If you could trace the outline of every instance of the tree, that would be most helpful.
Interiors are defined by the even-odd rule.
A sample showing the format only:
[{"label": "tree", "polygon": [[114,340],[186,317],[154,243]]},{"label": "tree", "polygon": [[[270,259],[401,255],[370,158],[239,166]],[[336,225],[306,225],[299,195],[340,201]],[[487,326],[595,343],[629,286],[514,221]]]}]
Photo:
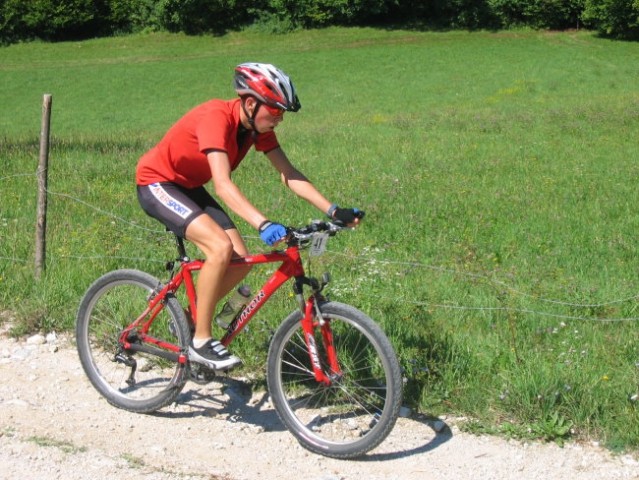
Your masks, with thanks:
[{"label": "tree", "polygon": [[622,39],[639,39],[639,0],[586,0],[585,7],[583,14],[583,20],[590,26],[595,28],[604,35]]}]

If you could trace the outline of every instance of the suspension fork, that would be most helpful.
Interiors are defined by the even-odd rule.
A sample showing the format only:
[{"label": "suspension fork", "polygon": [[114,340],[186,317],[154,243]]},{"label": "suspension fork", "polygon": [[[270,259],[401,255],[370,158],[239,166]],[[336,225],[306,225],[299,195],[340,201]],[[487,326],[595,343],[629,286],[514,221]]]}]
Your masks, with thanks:
[{"label": "suspension fork", "polygon": [[[306,302],[304,310],[304,317],[302,320],[302,326],[311,363],[316,381],[325,385],[331,385],[334,380],[341,376],[341,369],[340,369],[334,344],[330,320],[325,320],[321,312],[315,295],[311,295]],[[320,358],[320,354],[317,347],[315,333],[318,328],[320,329],[323,346],[323,351],[326,356],[324,359]],[[324,371],[326,367],[329,371]]]}]

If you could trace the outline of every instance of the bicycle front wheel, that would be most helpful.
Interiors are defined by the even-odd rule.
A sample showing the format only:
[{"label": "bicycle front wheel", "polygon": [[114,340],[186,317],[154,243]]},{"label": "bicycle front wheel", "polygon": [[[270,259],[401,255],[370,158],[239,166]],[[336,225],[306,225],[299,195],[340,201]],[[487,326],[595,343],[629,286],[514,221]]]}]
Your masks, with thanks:
[{"label": "bicycle front wheel", "polygon": [[322,318],[315,318],[315,342],[324,373],[330,372],[320,323],[329,324],[341,372],[333,377],[329,386],[318,383],[315,378],[301,323],[302,313],[298,311],[292,313],[283,323],[273,337],[268,354],[267,379],[273,405],[284,424],[304,447],[316,453],[335,458],[354,458],[362,455],[380,444],[391,431],[398,417],[402,399],[402,379],[400,367],[390,342],[379,326],[362,312],[350,306],[335,302],[319,304]]},{"label": "bicycle front wheel", "polygon": [[[159,280],[143,272],[135,270],[117,270],[104,275],[92,284],[81,301],[76,322],[76,341],[81,364],[91,383],[110,404],[129,411],[147,413],[160,409],[175,400],[187,382],[188,366],[152,353],[124,349],[119,340],[121,333],[145,311],[150,297],[160,284]],[[164,306],[149,328],[147,335],[180,346],[183,350],[188,347],[190,339],[190,328],[185,315],[176,298],[168,296]]]}]

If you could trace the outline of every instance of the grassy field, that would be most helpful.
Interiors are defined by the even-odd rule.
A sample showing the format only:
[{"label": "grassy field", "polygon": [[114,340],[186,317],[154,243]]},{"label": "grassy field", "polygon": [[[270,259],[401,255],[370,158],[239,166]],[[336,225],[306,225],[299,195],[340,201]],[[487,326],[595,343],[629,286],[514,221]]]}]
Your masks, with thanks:
[{"label": "grassy field", "polygon": [[[231,98],[232,66],[244,61],[267,61],[282,67],[295,81],[304,108],[296,115],[288,114],[278,134],[289,156],[333,201],[367,210],[365,226],[331,243],[331,252],[314,271],[332,271],[331,297],[361,307],[382,325],[397,348],[407,375],[407,402],[425,413],[468,415],[468,430],[558,441],[595,438],[614,450],[639,447],[639,333],[637,247],[638,209],[639,44],[602,40],[586,32],[429,33],[362,29],[330,29],[275,36],[241,33],[215,38],[156,34],[60,44],[31,43],[0,49],[0,192],[0,311],[12,311],[20,321],[16,332],[70,329],[82,291],[100,274],[117,267],[140,268],[163,277],[163,262],[173,256],[172,244],[159,225],[142,214],[134,195],[134,169],[138,157],[187,109],[211,97]],[[301,224],[319,214],[286,194],[259,154],[251,154],[233,178],[268,216],[283,223]],[[37,156],[42,94],[53,94],[47,271],[39,282],[33,277]],[[234,349],[251,369],[262,370],[269,333],[293,307],[286,290],[260,315],[260,319]],[[241,220],[252,249],[264,248]],[[266,272],[257,269],[249,281],[256,288]]]}]

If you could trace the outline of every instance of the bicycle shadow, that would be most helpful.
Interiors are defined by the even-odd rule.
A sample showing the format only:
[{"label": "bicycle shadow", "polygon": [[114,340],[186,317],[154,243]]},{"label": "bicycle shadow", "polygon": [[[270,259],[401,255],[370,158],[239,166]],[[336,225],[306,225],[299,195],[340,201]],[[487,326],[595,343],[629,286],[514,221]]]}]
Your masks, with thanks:
[{"label": "bicycle shadow", "polygon": [[265,431],[274,432],[286,431],[277,414],[268,401],[268,395],[266,391],[256,394],[251,384],[245,381],[228,377],[217,377],[207,385],[188,384],[184,391],[180,394],[171,410],[158,411],[150,414],[157,417],[178,419],[180,418],[217,417],[233,423],[243,423],[261,428]]},{"label": "bicycle shadow", "polygon": [[[425,443],[408,449],[404,441],[401,449],[397,451],[391,451],[380,453],[370,453],[360,458],[353,459],[352,461],[365,462],[371,462],[396,460],[430,452],[441,446],[453,438],[453,434],[451,428],[443,421],[437,418],[433,418],[422,415],[418,415],[410,418],[399,419],[398,421],[406,421],[420,424],[423,427],[432,430],[434,436]],[[392,441],[393,431],[385,442]]]},{"label": "bicycle shadow", "polygon": [[[286,431],[277,414],[268,400],[268,392],[264,391],[257,394],[253,391],[251,384],[245,381],[228,377],[215,379],[213,388],[195,385],[181,393],[177,400],[177,410],[155,412],[150,415],[166,418],[192,418],[217,416],[234,423],[242,423],[256,427],[265,432],[282,432]],[[412,448],[407,448],[405,439],[400,450],[370,453],[362,457],[350,460],[359,462],[386,461],[400,459],[430,452],[444,444],[453,438],[452,430],[445,422],[437,418],[420,414],[398,419],[398,423],[417,423],[419,428],[409,427],[410,431],[424,430],[425,443],[421,444],[421,437],[415,440],[417,444]],[[393,442],[393,431],[382,445],[386,450]]]}]

